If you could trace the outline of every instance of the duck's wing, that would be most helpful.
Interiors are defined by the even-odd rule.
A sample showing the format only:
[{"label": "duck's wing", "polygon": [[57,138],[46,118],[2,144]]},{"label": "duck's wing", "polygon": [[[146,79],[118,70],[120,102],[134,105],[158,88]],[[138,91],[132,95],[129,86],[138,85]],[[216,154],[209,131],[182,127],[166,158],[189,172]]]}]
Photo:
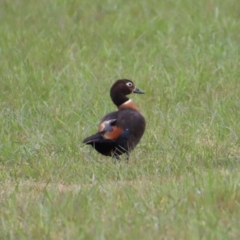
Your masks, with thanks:
[{"label": "duck's wing", "polygon": [[108,143],[118,141],[116,140],[121,140],[126,139],[129,133],[128,129],[123,129],[117,126],[116,125],[117,120],[115,119],[111,119],[103,121],[99,124],[98,133],[95,134],[88,137],[83,140],[83,143],[88,144],[90,144],[96,142],[104,142]]}]

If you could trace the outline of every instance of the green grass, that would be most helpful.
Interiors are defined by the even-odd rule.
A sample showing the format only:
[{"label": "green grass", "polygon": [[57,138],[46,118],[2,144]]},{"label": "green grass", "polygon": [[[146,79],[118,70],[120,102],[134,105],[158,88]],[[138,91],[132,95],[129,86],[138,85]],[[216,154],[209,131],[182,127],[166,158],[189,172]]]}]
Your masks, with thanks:
[{"label": "green grass", "polygon": [[[0,239],[195,239],[239,239],[240,197],[240,49],[240,1],[205,0],[201,1],[182,0],[172,1],[144,0],[134,1],[106,0],[96,1],[54,0],[48,1],[2,0],[0,12],[0,165]],[[109,89],[114,81],[120,78],[128,78],[133,80],[139,88],[146,91],[146,95],[130,96],[137,104],[147,121],[147,130],[141,142],[131,155],[129,163],[116,163],[110,158],[103,157],[89,147],[81,144],[83,139],[96,131],[98,122],[105,113],[116,110],[109,97]]]}]

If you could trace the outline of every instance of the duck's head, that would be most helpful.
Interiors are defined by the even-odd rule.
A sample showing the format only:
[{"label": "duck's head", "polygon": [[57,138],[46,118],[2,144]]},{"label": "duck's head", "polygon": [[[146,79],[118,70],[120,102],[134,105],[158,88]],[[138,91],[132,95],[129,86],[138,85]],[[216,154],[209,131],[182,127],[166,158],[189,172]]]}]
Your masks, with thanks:
[{"label": "duck's head", "polygon": [[[136,87],[132,81],[127,79],[119,79],[121,80],[117,80],[112,86],[110,90],[110,95],[113,102],[118,108],[121,108],[121,106],[127,107],[127,102],[129,102],[129,104],[133,104],[133,102],[128,98],[126,96],[132,93],[142,94],[146,93],[145,92]],[[130,108],[134,108],[138,109],[136,107],[132,107],[129,105]]]}]

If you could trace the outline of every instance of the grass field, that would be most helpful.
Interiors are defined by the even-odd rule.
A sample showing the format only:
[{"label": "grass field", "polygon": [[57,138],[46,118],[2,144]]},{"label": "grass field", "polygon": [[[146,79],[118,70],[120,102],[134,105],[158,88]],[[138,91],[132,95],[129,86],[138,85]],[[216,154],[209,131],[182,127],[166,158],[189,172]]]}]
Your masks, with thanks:
[{"label": "grass field", "polygon": [[[240,239],[240,233],[240,40],[240,7],[239,0],[226,1],[216,0],[193,1],[189,0],[142,0],[136,1],[106,0],[89,1],[63,0],[40,1],[26,0],[2,0],[0,11],[0,164],[0,239],[70,239],[221,239]],[[130,96],[137,104],[147,121],[147,130],[141,142],[131,155],[128,165],[125,161],[118,163],[97,153],[89,147],[81,144],[83,139],[96,131],[98,122],[105,113],[116,110],[109,97],[109,89],[114,81],[120,78],[130,78],[147,94]]]}]

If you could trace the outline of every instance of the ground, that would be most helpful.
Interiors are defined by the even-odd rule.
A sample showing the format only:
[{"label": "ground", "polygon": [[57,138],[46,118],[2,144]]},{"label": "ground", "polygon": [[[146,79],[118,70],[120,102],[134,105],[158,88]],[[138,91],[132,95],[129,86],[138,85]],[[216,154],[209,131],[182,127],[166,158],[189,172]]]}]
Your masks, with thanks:
[{"label": "ground", "polygon": [[[48,1],[18,0],[2,0],[0,12],[0,90],[0,239],[7,239],[200,239],[239,239],[240,193],[240,148],[239,144],[240,128],[240,64],[239,60],[240,26],[240,6],[238,1],[204,0],[199,2],[188,0],[167,1],[149,0],[130,1],[110,0],[93,1],[55,0]],[[100,155],[91,148],[82,144],[82,140],[97,130],[97,124],[103,115],[116,109],[109,98],[109,90],[113,82],[120,78],[129,78],[147,94],[131,96],[146,119],[147,127],[145,135],[130,157],[129,163],[122,161],[118,163],[111,159]]]}]

